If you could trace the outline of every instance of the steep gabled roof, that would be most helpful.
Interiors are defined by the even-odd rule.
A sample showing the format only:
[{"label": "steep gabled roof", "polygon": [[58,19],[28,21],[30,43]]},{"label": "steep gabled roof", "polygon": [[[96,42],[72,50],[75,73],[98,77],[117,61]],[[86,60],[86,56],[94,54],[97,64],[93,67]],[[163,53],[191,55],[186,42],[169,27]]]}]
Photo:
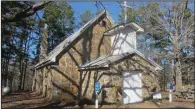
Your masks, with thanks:
[{"label": "steep gabled roof", "polygon": [[81,37],[81,34],[95,23],[101,18],[105,16],[109,19],[111,23],[115,23],[113,21],[107,12],[107,11],[104,10],[101,12],[95,17],[89,21],[87,23],[74,33],[63,41],[52,50],[45,59],[41,61],[32,68],[33,69],[39,68],[43,66],[47,65],[51,63],[56,62],[58,56],[62,53],[68,51],[71,47],[73,45],[78,42]]},{"label": "steep gabled roof", "polygon": [[114,63],[115,62],[119,61],[133,54],[140,56],[140,57],[155,67],[155,70],[162,70],[163,68],[155,62],[147,58],[140,52],[134,49],[134,51],[125,53],[124,54],[114,55],[103,56],[98,58],[95,60],[80,66],[79,65],[79,70],[95,69],[102,68],[106,68],[106,67],[108,68],[110,64]]}]

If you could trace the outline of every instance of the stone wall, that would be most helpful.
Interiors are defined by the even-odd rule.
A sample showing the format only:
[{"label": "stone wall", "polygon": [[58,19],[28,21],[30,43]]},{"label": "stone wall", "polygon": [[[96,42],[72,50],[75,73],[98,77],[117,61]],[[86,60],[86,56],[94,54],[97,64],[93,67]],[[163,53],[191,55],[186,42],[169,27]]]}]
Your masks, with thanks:
[{"label": "stone wall", "polygon": [[96,74],[96,72],[94,71],[85,71],[80,73],[82,73],[82,98],[86,98],[92,100],[96,99],[93,97],[95,97],[94,92],[94,83],[95,85],[94,77]]},{"label": "stone wall", "polygon": [[82,88],[82,97],[86,98],[90,100],[95,101],[95,93],[94,86],[96,81],[100,82],[101,86],[101,89],[99,93],[98,94],[99,103],[100,102],[114,103],[117,97],[116,90],[118,90],[114,87],[112,86],[121,86],[122,80],[118,74],[116,73],[111,73],[110,70],[96,70],[92,71],[86,71],[82,72],[83,74],[82,79],[83,77]]},{"label": "stone wall", "polygon": [[[59,61],[59,66],[51,66],[37,71],[42,72],[47,72],[45,73],[37,73],[39,78],[39,81],[43,81],[43,85],[42,86],[48,85],[47,86],[47,90],[43,88],[43,94],[45,90],[46,90],[46,94],[53,100],[60,100],[69,101],[69,102],[77,99],[78,98],[79,90],[81,91],[81,98],[86,98],[93,101],[95,100],[94,87],[95,81],[99,81],[101,85],[101,90],[99,94],[98,93],[98,98],[100,102],[114,103],[118,100],[122,102],[122,95],[121,91],[122,85],[122,72],[125,71],[134,71],[138,70],[141,71],[142,75],[142,80],[143,84],[142,89],[143,99],[150,96],[152,88],[157,87],[157,90],[159,90],[158,79],[157,74],[158,74],[154,69],[154,67],[140,57],[136,55],[125,59],[111,65],[110,69],[106,70],[100,70],[102,69],[88,71],[84,71],[78,72],[76,68],[77,68],[75,62],[71,61],[71,57],[67,52]],[[41,76],[46,79],[40,79]],[[81,85],[82,89],[78,89]],[[38,88],[41,90],[40,86],[36,88]],[[75,55],[74,53],[73,56]]]},{"label": "stone wall", "polygon": [[[102,85],[102,89],[99,94],[98,99],[103,102],[107,102],[114,103],[117,99],[121,100],[120,89],[122,85],[122,71],[127,70],[141,70],[143,77],[143,83],[145,84],[143,87],[143,97],[149,96],[149,92],[152,88],[157,87],[158,89],[158,82],[156,78],[157,76],[155,70],[154,72],[154,67],[138,56],[134,56],[130,58],[125,59],[120,62],[115,63],[111,66],[110,70],[102,70],[84,71],[80,72],[77,70],[77,66],[88,62],[97,58],[97,57],[110,54],[111,46],[111,42],[110,37],[104,37],[103,33],[109,28],[111,24],[109,22],[107,18],[103,18],[94,25],[89,29],[87,30],[81,35],[82,39],[60,58],[57,65],[48,66],[37,70],[35,78],[37,82],[36,85],[36,91],[46,96],[52,100],[63,100],[69,102],[78,99],[78,97],[82,98],[86,98],[90,100],[94,100],[95,96],[94,95],[94,87],[95,81],[99,81]],[[107,26],[105,28],[102,24],[102,22],[107,22]]]},{"label": "stone wall", "polygon": [[43,86],[42,88],[43,84],[43,69],[38,69],[40,70],[36,70],[35,73],[35,78],[36,76],[35,81],[35,85],[36,83],[35,87],[36,91],[38,94],[42,94],[42,92]]},{"label": "stone wall", "polygon": [[52,70],[50,66],[44,68],[43,77],[43,96],[46,97],[44,96],[48,97],[49,101],[51,99],[52,87],[53,89],[52,83],[51,85],[52,79]]},{"label": "stone wall", "polygon": [[[85,78],[90,78],[90,80],[85,79],[83,83],[83,90],[86,86],[90,89],[87,90],[87,98],[90,99],[94,100],[93,96],[94,94],[94,84],[97,79],[100,83],[102,87],[102,89],[98,97],[99,101],[110,103],[116,103],[117,101],[118,100],[122,102],[122,89],[121,91],[122,85],[122,72],[125,71],[135,71],[137,70],[141,72],[142,74],[142,94],[143,99],[144,99],[150,96],[151,94],[152,89],[156,87],[158,91],[160,89],[158,81],[158,72],[155,71],[153,66],[151,65],[140,57],[135,55],[135,56],[127,58],[128,59],[121,60],[121,62],[113,63],[110,68],[110,70],[101,70],[99,69],[95,71],[86,71],[89,73],[83,73],[87,75],[86,76]],[[87,77],[90,75],[92,77]]]},{"label": "stone wall", "polygon": [[[151,93],[150,93],[156,86],[157,90],[161,90],[160,89],[159,85],[158,72],[155,71],[155,67],[150,64],[146,61],[140,57],[136,55],[133,56],[126,59],[123,60],[125,61],[118,62],[120,63],[114,65],[112,68],[112,72],[116,72],[120,73],[121,76],[122,74],[122,72],[125,71],[140,71],[142,74],[142,86],[143,84],[142,88],[143,88],[142,92],[143,98],[149,97]],[[120,83],[117,85],[121,85]]]},{"label": "stone wall", "polygon": [[[97,23],[87,30],[83,32],[84,33],[79,36],[83,38],[77,43],[66,53],[59,59],[59,64],[54,66],[55,65],[51,66],[52,72],[51,80],[52,88],[51,97],[52,95],[52,100],[59,100],[70,101],[78,99],[79,94],[79,90],[82,90],[81,98],[90,98],[90,100],[93,96],[94,95],[88,92],[93,92],[94,81],[93,83],[92,81],[94,74],[95,73],[86,73],[82,73],[77,70],[77,66],[95,59],[100,56],[109,54],[111,49],[110,38],[111,37],[104,37],[103,34],[111,25],[107,18],[101,18]],[[106,23],[106,27],[102,25],[102,22],[108,22]],[[82,89],[78,89],[81,85],[82,83]]]},{"label": "stone wall", "polygon": [[67,54],[65,54],[59,61],[59,65],[54,66],[50,67],[52,68],[52,87],[53,85],[52,92],[52,96],[53,100],[59,100],[68,101],[75,100],[78,92],[79,77],[78,79],[79,74],[74,63],[71,59],[69,55]]},{"label": "stone wall", "polygon": [[[95,60],[97,57],[109,54],[111,50],[111,41],[110,37],[104,36],[103,33],[109,28],[111,24],[109,22],[107,18],[104,18],[95,25],[90,28],[84,32],[81,36],[82,37],[84,37],[75,45],[73,46],[77,49],[71,52],[71,54],[76,52],[77,56],[76,55],[73,57],[80,57],[80,59],[76,59],[76,62],[77,60],[79,64],[82,64],[88,62],[92,60]],[[102,22],[104,21],[107,22],[107,26],[106,27],[102,26]],[[80,55],[78,53],[79,51]]]}]

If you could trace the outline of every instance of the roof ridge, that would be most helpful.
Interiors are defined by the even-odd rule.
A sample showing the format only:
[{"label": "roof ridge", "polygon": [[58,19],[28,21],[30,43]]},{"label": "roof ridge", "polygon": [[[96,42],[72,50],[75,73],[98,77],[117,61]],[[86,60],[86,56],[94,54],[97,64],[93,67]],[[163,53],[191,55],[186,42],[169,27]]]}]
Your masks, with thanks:
[{"label": "roof ridge", "polygon": [[80,35],[81,34],[88,28],[93,24],[100,18],[102,17],[100,16],[106,15],[109,13],[105,10],[104,10],[100,12],[97,16],[93,18],[80,28],[75,32],[65,39],[52,50],[45,59],[36,64],[34,68],[38,68],[49,63],[54,62],[56,61],[56,57],[67,48],[71,46],[69,45],[74,42],[72,41],[76,41]]}]

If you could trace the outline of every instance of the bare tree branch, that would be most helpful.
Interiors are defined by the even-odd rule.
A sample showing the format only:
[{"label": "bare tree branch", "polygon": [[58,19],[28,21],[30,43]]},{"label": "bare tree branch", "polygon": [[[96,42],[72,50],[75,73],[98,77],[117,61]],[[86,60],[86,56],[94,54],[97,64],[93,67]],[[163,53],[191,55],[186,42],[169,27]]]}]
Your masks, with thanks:
[{"label": "bare tree branch", "polygon": [[15,16],[2,15],[2,19],[1,19],[3,23],[11,22],[15,22],[27,17],[31,16],[37,12],[38,11],[44,8],[44,6],[52,2],[50,1],[46,2],[44,2],[35,4],[32,6],[31,6],[27,9],[22,12],[20,12],[14,15]]}]

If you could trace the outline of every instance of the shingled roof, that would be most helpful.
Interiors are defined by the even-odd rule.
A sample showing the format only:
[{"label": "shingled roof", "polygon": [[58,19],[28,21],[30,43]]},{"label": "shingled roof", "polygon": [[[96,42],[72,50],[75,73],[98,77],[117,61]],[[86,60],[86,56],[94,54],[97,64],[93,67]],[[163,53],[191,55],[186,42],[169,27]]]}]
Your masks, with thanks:
[{"label": "shingled roof", "polygon": [[133,54],[140,56],[141,58],[148,62],[155,67],[156,71],[158,68],[158,70],[162,70],[163,68],[155,62],[151,60],[146,57],[140,52],[135,49],[133,50],[135,51],[124,53],[125,54],[113,55],[103,56],[98,58],[95,60],[80,66],[79,65],[79,70],[95,69],[102,68],[108,68],[111,64],[121,60],[127,57],[132,55]]},{"label": "shingled roof", "polygon": [[71,46],[77,43],[81,37],[81,34],[100,19],[101,18],[105,16],[114,24],[113,20],[111,18],[106,10],[104,10],[101,12],[95,17],[89,21],[87,23],[74,33],[63,41],[52,50],[45,59],[41,61],[34,66],[33,67],[32,69],[40,68],[40,67],[56,62],[58,56],[61,56],[59,55],[69,50],[70,48],[71,50]]}]

